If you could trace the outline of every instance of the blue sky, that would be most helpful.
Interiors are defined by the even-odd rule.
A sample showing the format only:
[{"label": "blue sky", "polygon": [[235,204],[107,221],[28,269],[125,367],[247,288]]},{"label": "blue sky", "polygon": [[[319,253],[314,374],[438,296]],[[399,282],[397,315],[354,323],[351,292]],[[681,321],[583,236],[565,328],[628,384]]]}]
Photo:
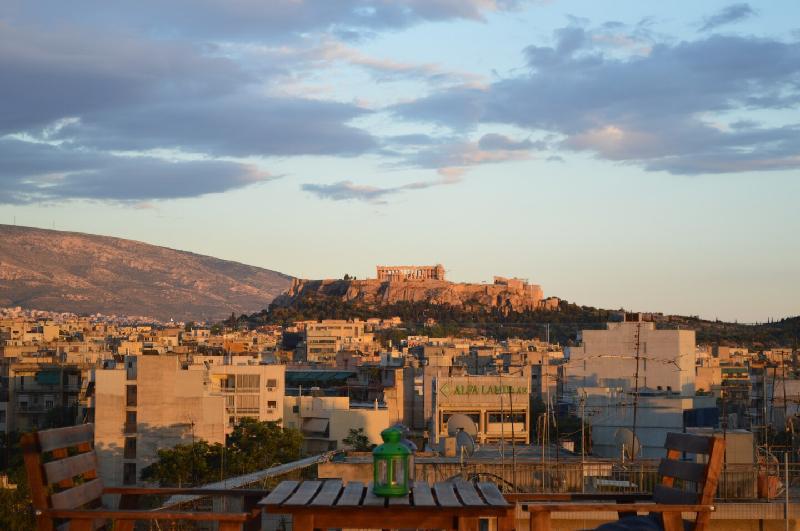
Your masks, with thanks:
[{"label": "blue sky", "polygon": [[5,0],[0,11],[0,222],[120,236],[235,260],[309,278],[373,275],[377,263],[444,263],[454,281],[484,281],[494,274],[524,277],[541,284],[547,294],[590,305],[754,321],[800,314],[800,24],[800,4],[793,0],[762,2],[702,2],[463,0],[190,0],[122,2]]}]

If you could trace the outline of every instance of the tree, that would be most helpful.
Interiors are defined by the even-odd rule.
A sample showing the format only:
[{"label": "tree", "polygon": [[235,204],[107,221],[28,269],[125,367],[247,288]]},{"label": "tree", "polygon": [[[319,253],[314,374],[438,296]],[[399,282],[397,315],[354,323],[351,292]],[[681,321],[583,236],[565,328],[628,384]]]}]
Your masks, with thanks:
[{"label": "tree", "polygon": [[15,489],[0,489],[0,529],[11,531],[26,531],[35,528],[35,524],[26,473],[24,467],[21,448],[19,444],[19,436],[15,433],[0,434],[0,474],[6,474],[10,483],[17,485]]},{"label": "tree", "polygon": [[343,439],[343,443],[351,447],[355,451],[365,452],[366,451],[371,451],[375,445],[371,444],[368,437],[366,435],[363,428],[350,428],[348,436]]},{"label": "tree", "polygon": [[221,454],[223,449],[222,445],[218,443],[211,445],[206,441],[202,440],[187,444],[181,444],[169,449],[158,449],[158,461],[142,470],[141,478],[146,481],[155,481],[164,487],[180,487],[197,486],[223,479],[220,473]]},{"label": "tree", "polygon": [[297,429],[281,427],[278,422],[260,421],[244,417],[234,428],[233,432],[227,438],[225,447],[219,443],[211,444],[203,440],[188,444],[182,444],[170,449],[158,450],[158,461],[142,470],[141,476],[143,480],[156,482],[162,486],[198,486],[231,477],[246,474],[296,460],[300,457],[303,436]]}]

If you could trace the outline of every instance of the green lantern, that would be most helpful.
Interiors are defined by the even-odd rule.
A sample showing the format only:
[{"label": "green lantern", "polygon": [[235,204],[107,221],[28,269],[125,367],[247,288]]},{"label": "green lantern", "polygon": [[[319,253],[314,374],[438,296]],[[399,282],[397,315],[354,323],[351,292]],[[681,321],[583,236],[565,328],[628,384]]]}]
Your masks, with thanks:
[{"label": "green lantern", "polygon": [[373,491],[377,496],[394,497],[406,496],[409,492],[409,473],[411,452],[405,445],[401,444],[402,433],[397,428],[387,428],[380,433],[384,443],[373,450],[373,456],[374,476]]}]

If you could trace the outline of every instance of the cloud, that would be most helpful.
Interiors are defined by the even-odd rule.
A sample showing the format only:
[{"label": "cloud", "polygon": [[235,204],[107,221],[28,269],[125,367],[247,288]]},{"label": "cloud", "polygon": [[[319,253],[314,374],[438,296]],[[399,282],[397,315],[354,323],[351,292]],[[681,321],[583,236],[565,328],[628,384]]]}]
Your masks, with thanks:
[{"label": "cloud", "polygon": [[374,31],[404,28],[421,23],[454,20],[482,21],[487,13],[516,10],[528,2],[521,0],[338,0],[334,2],[327,0],[172,0],[168,2],[157,0],[140,0],[134,3],[110,2],[103,0],[84,0],[80,10],[59,0],[45,0],[38,2],[29,2],[22,0],[10,0],[0,5],[0,16],[23,22],[48,22],[55,25],[64,23],[83,24],[89,19],[94,24],[117,28],[214,40],[251,40],[281,42],[291,37],[313,32],[333,32],[350,35],[352,39],[361,34]]},{"label": "cloud", "polygon": [[589,37],[594,31],[571,27],[555,32],[553,46],[531,46],[525,50],[528,72],[494,82],[483,90],[456,87],[392,107],[393,114],[410,121],[427,122],[448,127],[453,131],[471,131],[480,124],[507,124],[534,132],[546,132],[561,138],[560,149],[594,152],[601,158],[635,164],[650,169],[682,174],[797,168],[797,124],[790,122],[795,113],[785,114],[785,123],[761,128],[721,127],[713,117],[736,112],[739,123],[751,112],[796,109],[800,100],[800,42],[752,37],[713,35],[691,41],[654,43],[649,54],[608,55]]},{"label": "cloud", "polygon": [[234,92],[238,86],[253,81],[234,61],[223,58],[205,56],[198,47],[185,43],[169,41],[154,42],[126,35],[71,29],[44,30],[32,28],[19,29],[0,21],[0,69],[3,73],[3,81],[0,85],[0,134],[14,133],[35,128],[44,128],[55,121],[92,112],[112,111],[134,105],[144,105],[154,101],[169,102],[210,98]]},{"label": "cloud", "polygon": [[255,60],[266,60],[275,65],[285,65],[286,72],[291,72],[290,76],[297,76],[304,71],[318,72],[324,68],[331,68],[342,63],[352,65],[366,70],[379,82],[406,80],[421,80],[433,85],[444,85],[451,84],[478,86],[485,84],[485,76],[447,69],[438,64],[430,63],[412,63],[374,57],[342,42],[325,36],[321,41],[309,45],[306,41],[294,46],[281,45],[277,46],[249,45],[234,47],[249,55]]},{"label": "cloud", "polygon": [[380,187],[369,185],[360,185],[347,180],[329,184],[322,184],[306,183],[301,185],[301,190],[314,194],[319,198],[337,201],[357,200],[371,203],[386,204],[385,198],[405,191],[426,189],[438,186],[454,184],[460,180],[460,174],[449,172],[444,172],[439,180],[425,182],[421,181],[393,187]]},{"label": "cloud", "polygon": [[346,125],[351,120],[368,113],[355,105],[298,98],[276,98],[245,94],[224,97],[163,103],[158,102],[99,113],[88,113],[79,121],[64,127],[59,132],[57,138],[82,146],[107,150],[144,150],[166,148],[223,157],[315,155],[356,155],[374,148],[375,142],[368,132]]},{"label": "cloud", "polygon": [[171,161],[152,157],[125,157],[93,152],[68,150],[52,145],[5,138],[0,140],[0,203],[19,204],[70,199],[89,199],[117,201],[142,204],[148,201],[192,197],[229,191],[269,180],[274,177],[252,165],[214,160]]},{"label": "cloud", "polygon": [[709,31],[717,28],[721,26],[741,21],[756,15],[756,11],[747,3],[735,3],[724,8],[712,15],[704,18],[700,31]]},{"label": "cloud", "polygon": [[493,133],[482,135],[478,143],[480,149],[488,151],[509,151],[528,150],[534,148],[536,144],[529,139],[517,141],[510,138],[504,135]]}]

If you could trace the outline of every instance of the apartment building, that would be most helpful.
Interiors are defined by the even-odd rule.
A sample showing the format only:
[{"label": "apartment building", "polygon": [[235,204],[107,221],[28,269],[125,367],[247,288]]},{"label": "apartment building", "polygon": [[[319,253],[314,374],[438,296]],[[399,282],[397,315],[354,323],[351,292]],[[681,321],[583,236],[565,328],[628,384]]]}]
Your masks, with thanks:
[{"label": "apartment building", "polygon": [[193,363],[184,356],[166,355],[127,356],[122,364],[95,371],[95,391],[94,402],[95,438],[101,473],[110,485],[138,485],[141,471],[157,460],[157,450],[202,439],[212,443],[222,443],[234,424],[243,417],[279,421],[283,415],[284,368],[280,366]]}]

